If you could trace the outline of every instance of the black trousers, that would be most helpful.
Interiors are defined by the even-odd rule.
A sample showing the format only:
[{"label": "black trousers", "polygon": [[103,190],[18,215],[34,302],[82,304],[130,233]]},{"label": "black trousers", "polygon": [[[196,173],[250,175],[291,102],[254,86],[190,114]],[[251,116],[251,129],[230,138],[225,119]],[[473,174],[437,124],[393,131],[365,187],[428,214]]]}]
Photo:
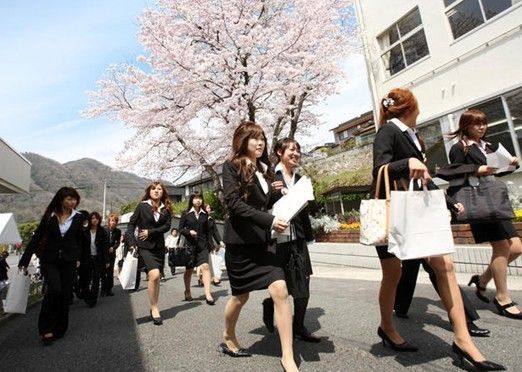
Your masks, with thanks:
[{"label": "black trousers", "polygon": [[96,256],[91,256],[88,265],[88,289],[86,298],[92,301],[96,302],[98,298],[100,287],[100,283],[103,276],[105,272],[105,265],[101,262],[98,261]]},{"label": "black trousers", "polygon": [[[439,293],[437,280],[435,272],[424,259],[417,259],[402,261],[401,277],[397,289],[394,308],[397,313],[407,314],[412,301],[416,285],[419,270],[421,263],[425,271],[429,274],[430,281],[437,293]],[[480,317],[469,299],[459,286],[463,301],[465,314],[468,321],[474,321],[479,319]]]},{"label": "black trousers", "polygon": [[109,267],[104,270],[102,281],[102,289],[105,293],[109,293],[112,292],[112,288],[114,287],[114,272],[115,260],[116,256],[111,254],[110,256],[109,254]]},{"label": "black trousers", "polygon": [[60,260],[52,263],[41,263],[41,271],[44,281],[44,299],[43,297],[38,323],[39,333],[42,335],[52,332],[55,337],[63,337],[68,327],[69,315],[69,303],[73,288],[73,283],[75,272],[75,262],[68,262]]}]

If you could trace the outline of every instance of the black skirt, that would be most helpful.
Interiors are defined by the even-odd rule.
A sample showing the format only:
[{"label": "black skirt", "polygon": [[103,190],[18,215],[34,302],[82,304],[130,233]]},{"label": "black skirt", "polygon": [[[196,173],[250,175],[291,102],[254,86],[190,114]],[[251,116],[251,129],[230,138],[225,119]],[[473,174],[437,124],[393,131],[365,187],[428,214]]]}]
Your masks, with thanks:
[{"label": "black skirt", "polygon": [[145,266],[145,270],[148,271],[156,269],[162,270],[164,266],[165,258],[165,249],[161,248],[149,249],[142,249],[144,248],[138,250],[139,254],[142,259]]},{"label": "black skirt", "polygon": [[266,245],[241,245],[227,244],[225,255],[225,261],[231,289],[232,295],[237,295],[252,292],[250,291],[266,289],[272,283],[278,280],[285,280],[285,274],[274,251],[270,251]]},{"label": "black skirt", "polygon": [[503,240],[518,237],[518,234],[511,220],[506,220],[504,221],[470,224],[470,226],[475,242],[479,243]]},{"label": "black skirt", "polygon": [[313,274],[313,272],[309,252],[308,247],[305,239],[298,239],[291,242],[277,244],[276,251],[277,256],[280,261],[283,268],[287,265],[291,256],[292,248],[294,248],[296,253],[298,254],[303,264],[304,275],[308,277]]},{"label": "black skirt", "polygon": [[190,264],[191,265],[186,266],[187,269],[192,269],[206,263],[208,264],[209,260],[209,251],[205,249],[201,250],[193,247],[191,248],[192,254],[192,260]]}]

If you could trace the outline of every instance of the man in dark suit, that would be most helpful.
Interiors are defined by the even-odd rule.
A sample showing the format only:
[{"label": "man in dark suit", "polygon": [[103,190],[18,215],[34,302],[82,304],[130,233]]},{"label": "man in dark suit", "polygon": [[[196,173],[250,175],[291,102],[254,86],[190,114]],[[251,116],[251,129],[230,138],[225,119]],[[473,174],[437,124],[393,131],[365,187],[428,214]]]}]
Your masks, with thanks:
[{"label": "man in dark suit", "polygon": [[118,223],[119,219],[118,215],[114,213],[111,213],[108,218],[108,224],[106,229],[109,239],[109,248],[108,252],[109,260],[109,265],[105,271],[102,280],[102,287],[101,296],[112,296],[115,294],[111,291],[114,285],[114,268],[116,255],[116,251],[120,244],[122,235],[121,230],[116,227]]}]

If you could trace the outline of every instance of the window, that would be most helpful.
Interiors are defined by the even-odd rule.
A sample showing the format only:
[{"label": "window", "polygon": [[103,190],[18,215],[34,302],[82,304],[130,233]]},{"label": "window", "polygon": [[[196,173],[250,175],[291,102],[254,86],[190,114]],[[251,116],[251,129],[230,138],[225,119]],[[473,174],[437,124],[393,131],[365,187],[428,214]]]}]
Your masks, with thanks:
[{"label": "window", "polygon": [[512,155],[516,154],[508,124],[504,108],[500,96],[489,101],[480,104],[471,108],[480,110],[485,113],[488,122],[486,138],[493,143],[501,143]]},{"label": "window", "polygon": [[456,39],[469,32],[510,7],[522,0],[444,0],[444,4],[447,8],[446,13],[453,34],[453,38]]},{"label": "window", "polygon": [[[516,139],[518,143],[520,148],[522,148],[522,89],[518,89],[518,90],[511,93],[505,95],[507,105],[508,105],[510,117],[513,123],[516,135]],[[514,155],[516,154],[512,153]]]},{"label": "window", "polygon": [[388,76],[392,76],[422,58],[429,55],[429,51],[420,15],[418,8],[415,8],[409,13],[389,28],[377,38],[382,52],[381,57]]},{"label": "window", "polygon": [[448,156],[447,158],[444,142],[445,138],[443,136],[439,120],[435,120],[418,127],[420,137],[424,140],[426,150],[427,166],[431,174],[435,174],[438,167],[441,167],[448,164]]}]

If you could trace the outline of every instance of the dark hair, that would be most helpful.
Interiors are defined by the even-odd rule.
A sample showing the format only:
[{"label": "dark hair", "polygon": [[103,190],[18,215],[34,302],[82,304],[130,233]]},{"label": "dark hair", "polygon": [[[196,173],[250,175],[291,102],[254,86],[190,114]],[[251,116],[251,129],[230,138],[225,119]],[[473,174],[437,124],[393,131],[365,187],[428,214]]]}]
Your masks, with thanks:
[{"label": "dark hair", "polygon": [[194,199],[196,198],[200,198],[202,201],[201,209],[202,208],[203,210],[205,206],[204,201],[204,197],[202,192],[196,190],[190,195],[187,206],[186,210],[187,214],[193,206],[192,204]]},{"label": "dark hair", "polygon": [[[458,129],[449,135],[453,138],[458,137],[459,139],[463,139],[468,136],[468,131],[471,126],[476,125],[481,125],[479,124],[487,125],[487,120],[486,116],[482,111],[474,109],[470,109],[463,112],[460,117],[459,121],[459,125]],[[485,139],[487,132],[487,126],[486,131],[482,138]]]},{"label": "dark hair", "polygon": [[69,187],[61,187],[56,193],[47,207],[42,218],[42,222],[47,223],[51,217],[52,213],[59,214],[62,208],[62,204],[65,198],[71,197],[77,200],[76,207],[79,205],[81,199],[79,194],[75,188]]},{"label": "dark hair", "polygon": [[164,204],[165,208],[169,213],[170,214],[172,213],[171,208],[171,204],[166,187],[164,185],[161,181],[152,181],[148,186],[145,191],[145,193],[143,197],[142,196],[142,201],[145,201],[150,199],[150,193],[151,189],[159,185],[162,187],[162,195],[160,201]]},{"label": "dark hair", "polygon": [[177,231],[175,232],[179,232],[178,228],[175,228],[175,227],[171,229],[171,235],[172,233],[172,232]]},{"label": "dark hair", "polygon": [[410,90],[401,88],[394,88],[382,99],[379,106],[380,108],[380,124],[381,126],[392,118],[398,118],[409,114],[418,108],[418,104],[416,98]]},{"label": "dark hair", "polygon": [[[266,179],[271,182],[273,179],[273,175],[269,166],[265,172],[261,162],[268,166],[270,162],[267,149],[267,139],[262,127],[255,123],[250,121],[244,121],[234,130],[230,160],[237,169],[242,181],[237,187],[241,189],[242,197],[245,198],[248,196],[247,191],[248,187],[253,183],[253,179],[256,171],[261,172]],[[263,139],[265,142],[265,147],[260,158],[256,159],[256,163],[254,164],[248,161],[248,140],[253,139]]]},{"label": "dark hair", "polygon": [[89,212],[88,211],[83,209],[84,210],[80,210],[79,212],[82,216],[83,217],[83,221],[84,221],[88,220],[89,216]]},{"label": "dark hair", "polygon": [[98,226],[100,226],[102,220],[101,216],[98,212],[94,211],[90,213],[88,219],[88,224],[87,229],[90,229],[92,226],[92,221],[91,223],[92,217],[94,217],[99,221]]},{"label": "dark hair", "polygon": [[301,147],[299,143],[294,139],[293,138],[285,137],[287,138],[279,139],[274,146],[273,153],[274,157],[278,162],[281,161],[281,156],[277,152],[281,151],[283,155],[285,151],[289,148],[291,144],[295,144],[296,148],[301,152]]}]

